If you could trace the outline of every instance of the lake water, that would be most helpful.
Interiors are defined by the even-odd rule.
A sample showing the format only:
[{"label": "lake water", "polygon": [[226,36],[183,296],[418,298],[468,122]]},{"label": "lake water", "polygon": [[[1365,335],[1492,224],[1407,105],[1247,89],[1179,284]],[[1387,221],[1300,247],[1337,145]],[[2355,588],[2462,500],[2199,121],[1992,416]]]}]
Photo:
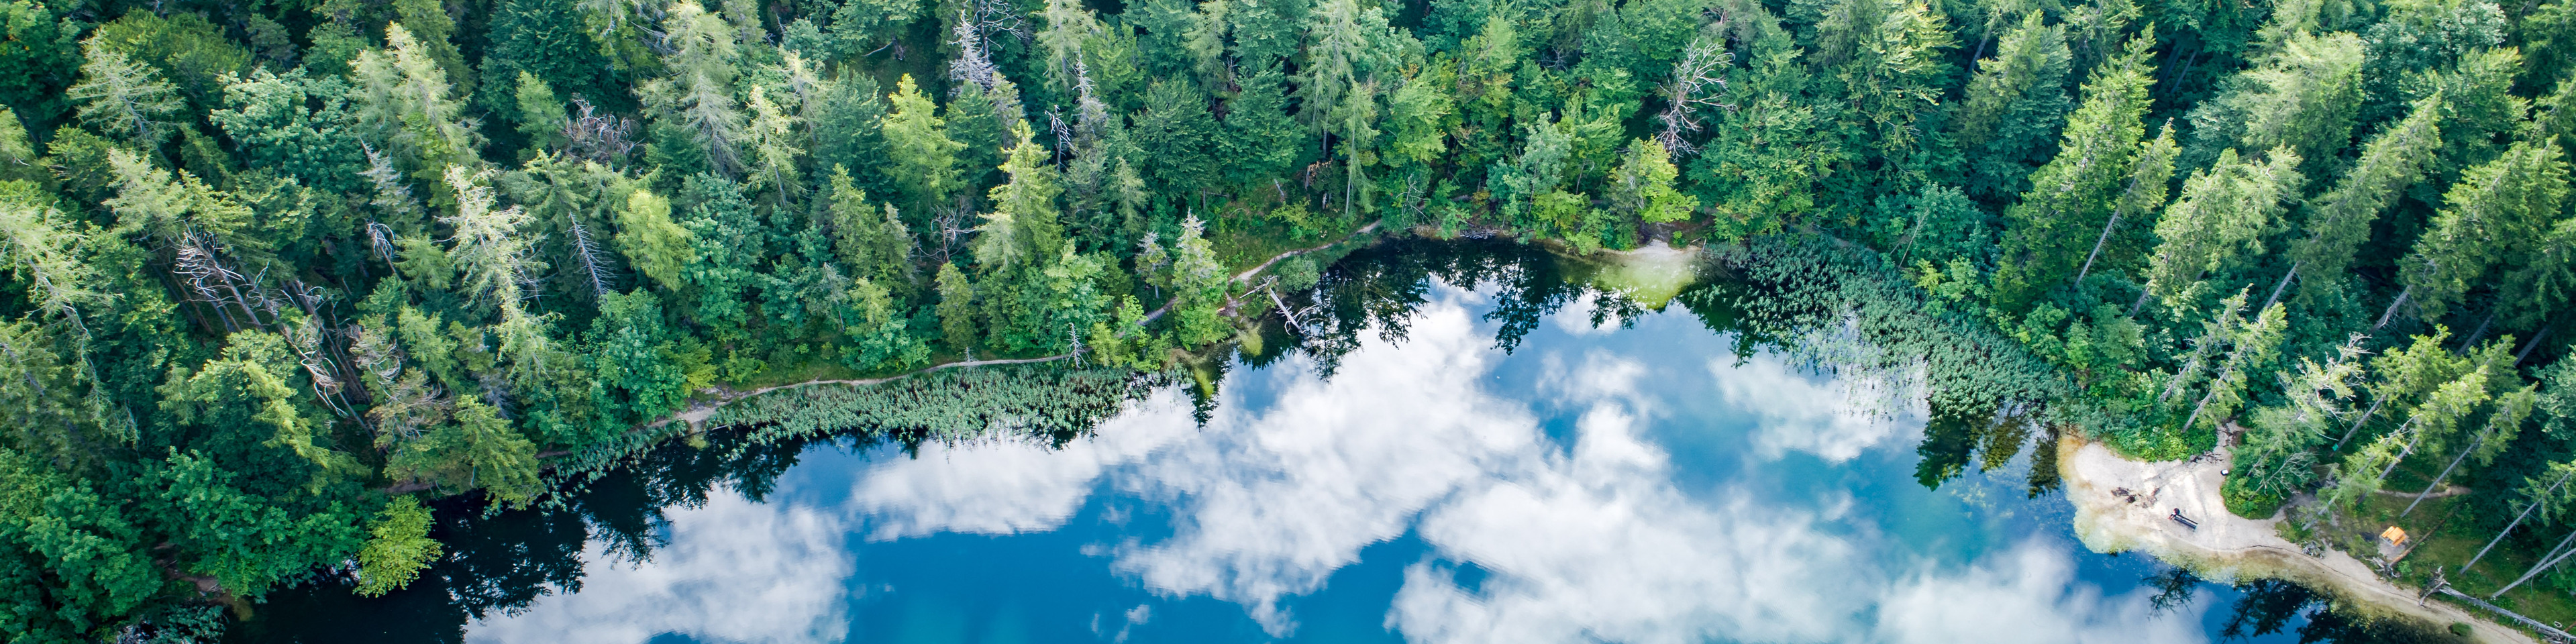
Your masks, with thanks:
[{"label": "lake water", "polygon": [[2202,642],[2273,627],[2249,641],[2358,640],[2294,586],[2235,588],[2181,576],[2147,557],[2088,553],[2067,528],[2070,511],[2048,474],[2046,437],[1980,422],[1970,435],[1927,438],[1919,371],[1830,368],[1830,353],[1756,342],[1689,296],[1656,310],[1564,282],[1546,255],[1486,248],[1483,271],[1425,271],[1412,286],[1358,298],[1367,314],[1343,317],[1338,342],[1303,351],[1273,332],[1265,354],[1153,389],[1087,435],[1061,442],[1000,438],[954,444],[847,437],[765,446],[666,447],[660,459],[591,485],[570,509],[483,514],[442,506],[441,534],[456,554],[411,589],[367,601],[329,583],[281,594],[233,633],[236,639],[597,643],[760,642]]}]

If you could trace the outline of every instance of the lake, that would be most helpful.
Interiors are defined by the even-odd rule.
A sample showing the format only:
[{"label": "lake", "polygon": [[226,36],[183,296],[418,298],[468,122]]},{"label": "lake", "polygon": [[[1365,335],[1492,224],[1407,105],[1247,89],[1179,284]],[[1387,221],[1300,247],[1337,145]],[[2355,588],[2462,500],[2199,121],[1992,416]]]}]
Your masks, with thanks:
[{"label": "lake", "polygon": [[1116,413],[1081,435],[932,440],[886,432],[759,443],[718,431],[698,447],[674,444],[545,508],[491,513],[457,500],[441,504],[439,533],[452,554],[409,590],[366,600],[329,581],[279,593],[231,633],[243,641],[676,643],[685,642],[2208,642],[2368,641],[2370,637],[2295,586],[2210,584],[2140,555],[2092,554],[2072,537],[2044,429],[1930,409],[1921,361],[1858,359],[1871,345],[1850,328],[1762,329],[1733,304],[1747,291],[1715,271],[1667,304],[1589,286],[1604,271],[1502,243],[1415,243],[1368,249],[1336,266],[1294,332],[1278,324],[1232,359],[1146,385]]}]

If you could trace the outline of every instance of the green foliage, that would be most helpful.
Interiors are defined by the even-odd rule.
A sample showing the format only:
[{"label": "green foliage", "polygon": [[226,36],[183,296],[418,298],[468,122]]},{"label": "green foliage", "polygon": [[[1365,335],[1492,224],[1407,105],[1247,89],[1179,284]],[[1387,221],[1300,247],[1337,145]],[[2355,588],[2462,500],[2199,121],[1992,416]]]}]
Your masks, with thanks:
[{"label": "green foliage", "polygon": [[2087,254],[2089,233],[2104,228],[2134,163],[2143,133],[2152,68],[2146,41],[2133,41],[2122,54],[2096,69],[2084,87],[2082,104],[2071,114],[2057,156],[2030,177],[2031,190],[2003,213],[2008,224],[1993,288],[1994,306],[2005,311],[2021,311],[2043,293],[2067,283]]},{"label": "green foliage", "polygon": [[1085,432],[1142,393],[1144,382],[1127,370],[1084,370],[1031,366],[941,370],[877,385],[858,387],[820,385],[780,391],[726,406],[707,421],[713,425],[750,427],[760,441],[833,432],[891,433],[928,441],[955,442],[987,437],[999,433],[1068,437]]},{"label": "green foliage", "polygon": [[[105,50],[153,68],[157,76],[173,82],[188,101],[203,110],[218,104],[225,76],[246,72],[252,64],[250,51],[226,37],[224,29],[200,14],[174,12],[165,16],[137,8],[112,21],[99,25],[83,43],[84,52],[96,65],[99,55],[87,50]],[[115,82],[91,73],[84,64],[84,74],[97,81]]]},{"label": "green foliage", "polygon": [[[1686,297],[1797,348],[1817,329],[1850,329],[1882,347],[1799,348],[1820,365],[1929,375],[1922,481],[2001,464],[2035,427],[2084,432],[2132,456],[2187,457],[2234,435],[2239,467],[2223,492],[2240,513],[2315,490],[2325,506],[2352,506],[2407,460],[2431,454],[2483,490],[2565,457],[2564,312],[2576,287],[2576,232],[2566,168],[2576,135],[2567,2],[2450,1],[1989,5],[1878,0],[1706,3],[1281,2],[929,3],[913,0],[675,3],[545,0],[270,3],[245,10],[5,1],[0,15],[0,380],[0,513],[65,519],[0,525],[0,628],[46,640],[195,634],[219,620],[188,597],[259,595],[357,557],[373,593],[427,561],[421,514],[369,490],[403,489],[509,506],[549,502],[550,482],[595,475],[691,428],[666,418],[713,385],[914,371],[954,357],[1068,357],[1084,366],[1163,370],[1234,338],[1258,346],[1271,298],[1311,308],[1292,330],[1323,365],[1385,311],[1342,292],[1404,295],[1433,273],[1474,282],[1500,269],[1453,257],[1396,258],[1386,270],[1328,266],[1333,249],[1269,264],[1270,281],[1234,273],[1349,231],[1506,237],[1576,250],[1708,243],[1746,283]],[[1035,368],[918,374],[882,390],[802,389],[730,408],[805,434],[838,424],[957,439],[1033,417],[1038,432],[1067,437],[1127,392],[1125,374]],[[1569,294],[1525,261],[1497,341],[1507,349]]]},{"label": "green foliage", "polygon": [[[67,476],[19,454],[0,447],[0,582],[0,596],[13,610],[0,611],[0,625],[24,641],[84,641],[107,635],[124,616],[163,591],[166,584],[143,540],[144,533],[115,496],[102,495],[87,481]],[[110,494],[121,496],[124,490],[111,490]]]},{"label": "green foliage", "polygon": [[2229,88],[2191,113],[2195,133],[2190,166],[2222,149],[2255,150],[2285,149],[2298,158],[2322,163],[2347,145],[2362,101],[2363,43],[2350,33],[2337,33],[2324,36],[2295,35],[2278,44],[2256,67],[2229,79]]},{"label": "green foliage", "polygon": [[630,293],[601,296],[599,316],[594,319],[586,339],[593,373],[588,396],[599,419],[595,432],[618,431],[678,407],[689,392],[690,378],[681,364],[683,348],[666,328],[657,296],[640,289]]},{"label": "green foliage", "polygon": [[921,94],[910,76],[906,75],[898,82],[897,91],[889,96],[891,110],[884,119],[882,129],[891,166],[889,173],[907,197],[909,210],[924,212],[947,205],[945,201],[958,188],[963,176],[958,164],[958,154],[965,146],[946,134],[946,120],[935,114],[935,107],[927,97]]},{"label": "green foliage", "polygon": [[79,118],[83,124],[107,135],[121,137],[142,147],[157,147],[183,125],[175,120],[183,105],[173,85],[162,79],[156,70],[134,62],[123,52],[102,45],[95,38],[84,47],[86,61],[82,66],[82,82],[67,89],[64,95],[81,103]]},{"label": "green foliage", "polygon": [[939,300],[936,309],[945,343],[949,350],[963,352],[970,351],[978,334],[975,318],[974,285],[954,264],[941,264],[934,281]]},{"label": "green foliage", "polygon": [[829,33],[836,46],[835,51],[839,56],[854,57],[869,54],[886,45],[906,27],[921,16],[922,2],[918,0],[847,0],[831,13]]},{"label": "green foliage", "polygon": [[1296,125],[1287,112],[1287,99],[1283,90],[1285,76],[1275,65],[1261,65],[1245,75],[1242,88],[1229,105],[1231,109],[1225,121],[1225,133],[1217,143],[1229,181],[1239,184],[1257,184],[1286,175],[1310,153],[1306,130]]},{"label": "green foliage", "polygon": [[[2428,322],[2437,320],[2476,283],[2499,266],[2510,273],[2546,261],[2565,261],[2549,255],[2552,228],[2570,191],[2567,165],[2553,149],[2530,142],[2521,142],[2493,161],[2469,169],[2444,197],[2444,208],[2435,216],[2408,256],[2399,262],[2400,276],[2418,312]],[[2519,284],[2507,279],[2500,284],[2516,295],[2502,302],[2506,307],[2549,307],[2566,297],[2561,293],[2531,290],[2514,293],[2517,286],[2545,285],[2527,280]]]},{"label": "green foliage", "polygon": [[1692,163],[1691,178],[1699,197],[1714,212],[1714,233],[1729,240],[1778,231],[1788,218],[1809,211],[1816,202],[1815,183],[1829,177],[1833,166],[1844,159],[1848,151],[1823,131],[1829,103],[1810,97],[1810,74],[1799,59],[1800,53],[1786,33],[1773,33],[1753,43],[1748,79],[1727,85],[1728,103],[1737,107],[1714,121],[1715,134],[1702,147],[1700,158]]},{"label": "green foliage", "polygon": [[688,176],[682,192],[683,202],[692,204],[679,224],[688,230],[693,259],[681,270],[686,287],[681,291],[695,296],[690,316],[716,329],[720,336],[738,335],[749,321],[749,304],[745,290],[753,285],[759,262],[767,257],[764,231],[751,203],[744,198],[741,184],[710,174]]},{"label": "green foliage", "polygon": [[211,111],[207,117],[235,141],[246,164],[300,178],[316,188],[353,192],[362,188],[367,161],[353,129],[349,127],[348,85],[336,77],[308,77],[302,68],[276,75],[263,67],[223,87],[226,109]]},{"label": "green foliage", "polygon": [[422,570],[441,555],[442,550],[440,542],[427,536],[432,524],[431,512],[412,496],[396,496],[374,518],[368,528],[369,536],[365,546],[358,554],[361,582],[354,591],[361,596],[376,597],[401,588],[417,578]]},{"label": "green foliage", "polygon": [[668,200],[645,190],[636,190],[629,195],[625,208],[618,211],[618,231],[615,237],[616,244],[638,270],[668,290],[677,291],[684,287],[684,270],[697,261],[691,232],[673,221]]},{"label": "green foliage", "polygon": [[2274,148],[2259,162],[2239,158],[2233,148],[2222,152],[2209,170],[2196,173],[2184,182],[2183,192],[2157,221],[2155,233],[2163,240],[2156,248],[2147,270],[2148,290],[2171,308],[2196,307],[2213,287],[2204,276],[2237,272],[2249,259],[2262,253],[2261,239],[2275,232],[2286,201],[2299,192],[2303,179],[2294,171],[2300,158],[2286,148]]},{"label": "green foliage", "polygon": [[2368,239],[2371,225],[2396,201],[2401,190],[2421,180],[2427,158],[2439,142],[2437,115],[2438,97],[2420,101],[2409,116],[2373,137],[2363,148],[2359,160],[2330,190],[2310,201],[2304,236],[2290,245],[2289,254],[2310,279],[2302,286],[2302,298],[2313,298],[2324,291],[2317,285],[2333,284],[2355,258],[2360,245]]},{"label": "green foliage", "polygon": [[336,563],[359,550],[364,538],[359,519],[343,502],[310,500],[293,507],[276,504],[272,496],[241,489],[238,476],[209,458],[190,452],[174,453],[144,476],[139,487],[148,491],[140,504],[154,522],[172,531],[169,537],[179,555],[173,567],[190,576],[202,576],[222,589],[245,594],[263,593],[281,580],[306,574],[315,566]]},{"label": "green foliage", "polygon": [[2232,513],[2243,518],[2261,520],[2269,519],[2277,515],[2285,500],[2282,496],[2255,490],[2241,483],[2242,479],[2230,478],[2222,483],[2221,492],[2224,505]]},{"label": "green foliage", "polygon": [[479,160],[475,155],[483,139],[465,118],[466,105],[451,98],[454,91],[447,72],[432,57],[431,49],[399,23],[387,26],[387,49],[368,49],[351,61],[352,90],[356,105],[352,119],[360,131],[384,141],[411,174],[422,179],[434,179],[450,165],[474,166]]},{"label": "green foliage", "polygon": [[1954,144],[1975,152],[1966,173],[1965,191],[1982,199],[1996,200],[2028,190],[2024,182],[2032,170],[2046,161],[2055,130],[2074,103],[2065,88],[2072,55],[2067,46],[2064,25],[2045,25],[2042,12],[2029,12],[2020,24],[2003,33],[1995,46],[1995,57],[1980,61],[1966,89],[1964,100],[1951,104]]},{"label": "green foliage", "polygon": [[1222,265],[1217,263],[1212,246],[1203,236],[1201,223],[1193,216],[1184,220],[1181,235],[1175,242],[1168,281],[1173,293],[1171,306],[1178,323],[1176,332],[1184,345],[1195,346],[1217,341],[1229,335],[1230,331],[1219,312],[1225,304],[1230,280]]},{"label": "green foliage", "polygon": [[62,91],[73,83],[83,62],[83,53],[76,41],[82,26],[66,14],[70,8],[25,0],[14,0],[0,6],[0,29],[15,46],[0,50],[0,105],[7,105],[22,119],[41,132],[59,121],[71,107]]},{"label": "green foliage", "polygon": [[1612,206],[1619,214],[1636,217],[1646,223],[1671,223],[1691,218],[1698,206],[1696,198],[1679,192],[1674,187],[1677,170],[1670,161],[1668,152],[1661,143],[1645,139],[1637,139],[1630,144],[1630,152],[1612,176],[1608,193]]}]

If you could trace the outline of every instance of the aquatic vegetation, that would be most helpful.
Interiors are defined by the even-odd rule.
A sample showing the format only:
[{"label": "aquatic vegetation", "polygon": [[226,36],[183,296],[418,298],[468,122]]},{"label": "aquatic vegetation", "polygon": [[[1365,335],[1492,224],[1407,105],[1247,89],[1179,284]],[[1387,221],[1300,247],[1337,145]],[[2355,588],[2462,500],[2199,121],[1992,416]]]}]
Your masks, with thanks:
[{"label": "aquatic vegetation", "polygon": [[910,443],[1027,437],[1057,445],[1087,432],[1126,403],[1140,397],[1156,379],[1121,369],[1070,369],[1041,365],[944,370],[880,384],[856,387],[824,385],[777,391],[725,407],[708,419],[707,426],[745,431],[753,441],[772,441],[837,433],[882,434]]}]

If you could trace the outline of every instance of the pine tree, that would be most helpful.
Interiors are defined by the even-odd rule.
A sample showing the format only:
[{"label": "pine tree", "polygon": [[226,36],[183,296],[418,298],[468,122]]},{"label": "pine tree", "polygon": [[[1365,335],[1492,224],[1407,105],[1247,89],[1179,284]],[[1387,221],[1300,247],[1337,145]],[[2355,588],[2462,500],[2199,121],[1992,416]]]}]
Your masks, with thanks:
[{"label": "pine tree", "polygon": [[518,231],[529,219],[520,207],[496,208],[490,187],[481,183],[490,177],[490,171],[470,174],[463,166],[450,166],[445,173],[446,184],[459,196],[456,214],[438,219],[454,229],[453,244],[446,253],[465,273],[464,288],[476,299],[507,309],[515,309],[523,297],[522,280],[530,271],[527,245]]},{"label": "pine tree", "polygon": [[[2286,202],[2298,195],[2303,179],[2295,170],[2300,158],[2287,148],[2275,148],[2259,161],[2239,158],[2234,149],[2221,152],[2214,166],[2187,179],[2180,195],[2157,222],[2154,229],[2162,242],[2155,248],[2147,274],[2147,290],[2171,309],[2191,308],[2213,289],[2202,277],[2213,273],[2228,274],[2262,253],[2261,240],[2276,229]],[[2240,286],[2231,282],[2218,288]]]},{"label": "pine tree", "polygon": [[464,57],[452,41],[457,27],[440,0],[393,0],[391,4],[398,22],[417,38],[428,59],[436,63],[444,75],[459,84],[457,95],[462,96],[473,94],[473,68],[467,65]]},{"label": "pine tree", "polygon": [[[2313,298],[2346,271],[2376,220],[2395,203],[2402,190],[2420,181],[2426,165],[2440,140],[2437,124],[2439,96],[2419,101],[2410,115],[2371,138],[2362,149],[2359,159],[2329,191],[2309,201],[2303,235],[2288,248],[2294,266],[2282,277],[2283,285],[2303,273],[2315,277],[2301,286],[2302,298]],[[2277,299],[2281,286],[2275,286],[2273,297]]]},{"label": "pine tree", "polygon": [[935,114],[935,105],[919,91],[909,74],[898,80],[897,91],[888,97],[892,110],[883,118],[881,130],[886,141],[890,166],[889,173],[907,198],[907,212],[927,213],[947,206],[946,201],[962,185],[958,154],[965,146],[947,135],[945,120]]},{"label": "pine tree", "polygon": [[74,226],[72,217],[58,209],[48,195],[31,194],[21,185],[0,184],[0,267],[5,267],[27,285],[28,297],[40,312],[77,326],[82,324],[79,307],[107,302],[109,297],[95,289],[96,270],[77,250],[85,242],[83,227]]},{"label": "pine tree", "polygon": [[749,174],[755,190],[767,192],[781,208],[805,192],[806,178],[800,168],[805,151],[801,142],[806,127],[802,120],[774,101],[769,88],[755,87],[750,90],[749,108],[751,115],[744,142],[750,153]]},{"label": "pine tree", "polygon": [[740,74],[736,30],[721,16],[705,12],[697,2],[673,2],[664,15],[661,26],[669,34],[670,52],[662,60],[671,75],[638,85],[636,92],[656,115],[656,125],[682,132],[706,161],[707,168],[729,178],[739,176],[747,166],[740,149],[749,137],[746,119],[735,97],[734,83]]},{"label": "pine tree", "polygon": [[1146,92],[1145,109],[1135,116],[1129,137],[1141,156],[1137,160],[1149,185],[1164,186],[1163,193],[1175,201],[1202,190],[1216,178],[1210,142],[1217,137],[1217,124],[1208,112],[1206,96],[1191,83],[1178,81],[1156,81]]},{"label": "pine tree", "polygon": [[1040,50],[1044,53],[1046,83],[1048,88],[1059,93],[1071,92],[1077,74],[1076,67],[1082,63],[1083,43],[1104,31],[1100,21],[1094,13],[1075,0],[1046,0],[1040,15],[1047,27],[1037,33],[1036,40]]},{"label": "pine tree", "polygon": [[1284,176],[1310,152],[1306,130],[1298,126],[1287,112],[1287,99],[1283,92],[1284,75],[1275,65],[1265,65],[1248,74],[1240,92],[1229,102],[1224,135],[1217,144],[1228,179],[1237,184],[1269,183],[1274,179]]},{"label": "pine tree", "polygon": [[[2382,317],[2382,323],[2410,298],[2423,321],[2439,320],[2495,267],[2527,264],[2541,251],[2569,191],[2567,164],[2560,159],[2555,145],[2521,141],[2493,161],[2467,170],[2444,196],[2444,206],[2399,265],[2399,277],[2406,290]],[[2528,302],[2503,302],[2504,306],[2527,306]]]},{"label": "pine tree", "polygon": [[2086,252],[2083,239],[2105,226],[2136,161],[2144,131],[2143,117],[2148,105],[2148,89],[2153,82],[2148,39],[2132,40],[2124,53],[2099,67],[2085,86],[2083,103],[2070,115],[2057,156],[2031,176],[2031,190],[2003,213],[2007,226],[1998,267],[1990,293],[1996,308],[2017,312],[2074,273]]},{"label": "pine tree", "polygon": [[1055,199],[1062,191],[1054,166],[1047,163],[1048,151],[1035,143],[1033,132],[1024,121],[1014,125],[1013,133],[1019,142],[1010,149],[1009,159],[1000,169],[1009,176],[1009,181],[989,191],[994,210],[985,214],[974,248],[977,264],[988,276],[1018,264],[1046,261],[1063,242]]},{"label": "pine tree", "polygon": [[1647,223],[1665,223],[1687,220],[1694,215],[1698,205],[1696,198],[1679,192],[1673,185],[1679,171],[1670,162],[1668,153],[1660,143],[1649,139],[1636,139],[1630,143],[1630,151],[1619,168],[1613,173],[1609,188],[1609,199],[1615,211],[1624,216],[1634,216]]},{"label": "pine tree", "polygon": [[673,221],[669,201],[647,190],[637,189],[630,193],[624,208],[617,212],[618,228],[613,242],[637,270],[670,292],[679,292],[687,282],[683,272],[688,265],[697,261],[690,232]]},{"label": "pine tree", "polygon": [[2047,158],[2055,131],[2074,104],[2065,88],[2071,57],[2065,41],[2064,25],[2044,25],[2042,12],[2029,12],[2020,24],[2003,33],[1997,44],[1996,57],[1980,61],[1961,102],[1952,104],[1955,143],[1969,154],[1967,192],[1982,199],[1999,200],[2025,191],[2024,178]]},{"label": "pine tree", "polygon": [[952,263],[942,263],[934,279],[939,300],[936,309],[944,339],[948,349],[962,353],[971,351],[977,337],[977,326],[974,315],[977,310],[974,300],[975,291],[970,279]]},{"label": "pine tree", "polygon": [[1751,68],[1743,79],[1726,85],[1725,102],[1738,108],[1722,112],[1689,172],[1694,191],[1713,213],[1715,231],[1720,238],[1733,239],[1779,230],[1787,218],[1813,209],[1817,183],[1853,154],[1831,136],[1809,87],[1813,75],[1799,61],[1800,53],[1786,32],[1775,32],[1761,37],[1752,45]]},{"label": "pine tree", "polygon": [[77,113],[82,123],[106,135],[120,137],[146,149],[156,148],[184,124],[177,115],[183,106],[174,85],[162,79],[155,69],[131,60],[123,53],[92,39],[83,46],[82,80],[64,91],[65,96],[81,103]]},{"label": "pine tree", "polygon": [[1195,347],[1223,339],[1230,331],[1221,313],[1231,280],[1215,257],[1212,246],[1204,237],[1201,223],[1193,214],[1182,221],[1181,232],[1173,247],[1169,283],[1173,290],[1172,306],[1178,327],[1176,331],[1183,344]]},{"label": "pine tree", "polygon": [[824,220],[831,230],[838,256],[858,276],[886,284],[910,284],[915,277],[911,258],[913,239],[890,204],[881,208],[870,204],[864,191],[857,188],[846,172],[836,167],[831,179],[829,199],[817,204],[829,210]]},{"label": "pine tree", "polygon": [[2362,41],[2347,32],[2323,36],[2295,35],[2280,43],[2254,67],[2228,80],[2228,90],[2191,112],[2195,138],[2187,164],[2214,157],[2219,149],[2260,150],[2284,147],[2314,165],[2331,159],[2347,146],[2362,102]]},{"label": "pine tree", "polygon": [[867,74],[845,74],[822,83],[813,90],[813,96],[800,105],[811,139],[807,146],[810,160],[819,174],[838,168],[850,173],[857,186],[885,193],[893,191],[892,176],[886,169],[889,149],[881,127],[886,114],[886,97],[879,93],[879,86]]},{"label": "pine tree", "polygon": [[1914,157],[1922,150],[1917,121],[1948,90],[1950,68],[1942,51],[1956,46],[1945,17],[1924,3],[1899,0],[1844,0],[1829,9],[1824,20],[1817,25],[1814,63],[1824,66],[1840,84],[1851,108],[1846,114],[1869,133],[1860,143],[1873,149],[1883,162],[1882,172],[1902,177],[1920,175],[1922,161]]},{"label": "pine tree", "polygon": [[372,49],[361,53],[352,63],[358,108],[354,116],[359,127],[389,144],[397,157],[412,168],[415,177],[436,182],[448,165],[478,165],[480,160],[475,153],[482,144],[477,122],[464,117],[464,105],[451,98],[453,90],[446,75],[418,39],[400,23],[387,26],[388,51]]}]

